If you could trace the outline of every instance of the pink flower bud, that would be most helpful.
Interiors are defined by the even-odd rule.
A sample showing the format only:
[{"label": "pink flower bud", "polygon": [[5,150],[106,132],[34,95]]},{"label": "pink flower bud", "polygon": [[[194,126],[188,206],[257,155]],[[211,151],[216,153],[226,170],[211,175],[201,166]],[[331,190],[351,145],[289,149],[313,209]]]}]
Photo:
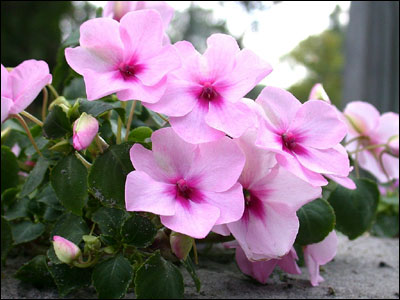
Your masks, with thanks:
[{"label": "pink flower bud", "polygon": [[69,264],[77,258],[81,253],[80,249],[75,244],[64,238],[60,236],[53,236],[53,245],[55,252],[55,253],[59,260],[65,263]]},{"label": "pink flower bud", "polygon": [[193,238],[190,237],[177,232],[172,232],[170,236],[170,243],[172,251],[179,259],[181,259],[185,260],[190,251],[192,247],[193,242]]},{"label": "pink flower bud", "polygon": [[322,84],[320,83],[316,83],[311,90],[309,97],[309,100],[321,100],[331,103],[329,97],[324,89]]},{"label": "pink flower bud", "polygon": [[89,115],[84,112],[74,123],[73,128],[73,147],[78,151],[88,148],[91,143],[93,139],[97,133],[99,129],[99,124],[97,120],[93,117]]}]

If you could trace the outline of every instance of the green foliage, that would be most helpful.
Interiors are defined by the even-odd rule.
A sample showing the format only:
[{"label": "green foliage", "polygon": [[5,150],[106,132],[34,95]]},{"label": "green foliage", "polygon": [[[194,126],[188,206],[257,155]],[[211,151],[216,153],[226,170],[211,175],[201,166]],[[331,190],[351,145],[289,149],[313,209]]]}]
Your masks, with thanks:
[{"label": "green foliage", "polygon": [[32,192],[40,185],[43,180],[50,163],[47,159],[43,157],[39,157],[38,161],[36,163],[34,168],[33,169],[30,173],[27,179],[22,188],[22,190],[20,194],[20,198],[28,195]]},{"label": "green foliage", "polygon": [[54,106],[53,108],[47,117],[44,123],[43,130],[44,136],[50,139],[55,139],[60,138],[64,136],[68,133],[72,132],[71,124],[66,114],[60,106]]},{"label": "green foliage", "polygon": [[148,246],[152,243],[157,231],[154,225],[148,218],[137,215],[133,215],[128,219],[124,222],[121,228],[121,235],[124,243],[134,246],[143,248]]},{"label": "green foliage", "polygon": [[3,261],[4,262],[9,251],[12,247],[13,241],[12,235],[11,228],[8,221],[5,218],[1,217],[1,260],[3,265]]},{"label": "green foliage", "polygon": [[54,285],[52,278],[48,270],[47,265],[46,257],[43,255],[38,255],[28,262],[26,263],[16,272],[15,277],[21,281],[30,283],[38,287],[46,287]]},{"label": "green foliage", "polygon": [[16,224],[12,224],[11,226],[12,234],[14,242],[14,245],[16,245],[32,241],[40,237],[45,230],[45,225],[41,223],[33,223],[30,221],[23,221],[21,222]]},{"label": "green foliage", "polygon": [[19,169],[16,157],[15,157],[14,153],[12,153],[9,147],[1,145],[1,193],[6,190],[10,188],[16,187],[18,183],[18,173]]}]

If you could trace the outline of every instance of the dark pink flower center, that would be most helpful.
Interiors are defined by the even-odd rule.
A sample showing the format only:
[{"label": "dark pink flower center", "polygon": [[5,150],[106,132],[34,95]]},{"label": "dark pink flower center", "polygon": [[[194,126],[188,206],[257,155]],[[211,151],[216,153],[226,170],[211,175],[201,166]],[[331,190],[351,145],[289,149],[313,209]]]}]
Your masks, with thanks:
[{"label": "dark pink flower center", "polygon": [[122,75],[125,79],[131,77],[133,77],[135,74],[135,70],[134,66],[130,65],[125,65],[119,68],[119,69]]},{"label": "dark pink flower center", "polygon": [[291,151],[293,151],[296,147],[297,144],[294,136],[291,132],[287,132],[282,134],[282,141],[285,147],[286,148]]},{"label": "dark pink flower center", "polygon": [[218,96],[218,94],[210,83],[206,82],[203,86],[203,88],[200,94],[200,98],[209,101],[211,101],[217,98]]},{"label": "dark pink flower center", "polygon": [[186,181],[183,179],[179,179],[176,184],[177,188],[177,192],[180,197],[187,199],[191,198],[192,190],[188,185]]},{"label": "dark pink flower center", "polygon": [[248,223],[249,215],[250,213],[257,217],[264,220],[265,214],[262,202],[255,194],[248,190],[244,189],[243,190],[245,202],[245,210],[243,216],[244,221]]}]

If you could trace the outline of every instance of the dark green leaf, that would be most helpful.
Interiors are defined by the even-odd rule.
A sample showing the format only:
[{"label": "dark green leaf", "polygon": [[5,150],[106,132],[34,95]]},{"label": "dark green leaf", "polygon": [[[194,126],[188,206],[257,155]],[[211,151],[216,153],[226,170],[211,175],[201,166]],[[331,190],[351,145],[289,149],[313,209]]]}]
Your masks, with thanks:
[{"label": "dark green leaf", "polygon": [[43,219],[49,222],[53,222],[57,220],[60,216],[62,213],[62,211],[58,210],[55,209],[49,206],[46,206],[43,215]]},{"label": "dark green leaf", "polygon": [[147,247],[152,243],[157,231],[156,227],[154,225],[148,218],[137,215],[133,215],[123,223],[121,230],[121,235],[124,243],[138,247]]},{"label": "dark green leaf", "polygon": [[123,257],[122,255],[118,255],[100,263],[94,268],[92,276],[92,281],[95,288],[98,294],[99,298],[105,299],[108,298],[113,299],[117,299],[121,298],[125,295],[128,288],[132,280],[133,276],[133,270],[128,260]]},{"label": "dark green leaf", "polygon": [[8,221],[29,216],[29,204],[30,200],[28,197],[24,197],[18,199],[12,203],[5,212],[4,217],[4,218],[8,220]]},{"label": "dark green leaf", "polygon": [[116,238],[119,238],[121,227],[124,222],[129,216],[129,215],[126,211],[115,208],[102,207],[93,214],[92,219],[95,223],[97,223],[102,233],[102,234]]},{"label": "dark green leaf", "polygon": [[45,230],[45,226],[41,223],[33,223],[30,221],[23,221],[23,222],[16,224],[11,225],[12,230],[12,234],[14,241],[15,245],[28,242],[34,240],[40,236],[42,235],[42,234]]},{"label": "dark green leaf", "polygon": [[141,126],[132,130],[129,134],[128,140],[134,142],[147,143],[151,142],[150,140],[151,134],[152,136],[153,131],[151,128],[143,126]]},{"label": "dark green leaf", "polygon": [[30,173],[24,185],[23,185],[20,197],[23,197],[28,195],[32,192],[39,186],[43,179],[50,164],[48,160],[43,157],[39,157],[38,161],[36,162],[35,166],[31,172]]},{"label": "dark green leaf", "polygon": [[14,201],[16,201],[16,195],[18,194],[19,190],[18,188],[10,188],[6,190],[1,194],[1,203],[2,207],[7,206],[11,206]]},{"label": "dark green leaf", "polygon": [[198,292],[200,292],[201,287],[201,283],[199,278],[196,273],[195,266],[192,261],[189,255],[188,255],[186,259],[187,260],[182,260],[182,263],[185,267],[188,272],[192,278],[194,283],[195,283],[197,293]]},{"label": "dark green leaf", "polygon": [[57,196],[65,208],[66,208],[75,214],[81,216],[83,208],[87,199],[87,168],[72,154],[60,160],[51,172],[50,178],[52,186]]},{"label": "dark green leaf", "polygon": [[138,299],[170,299],[183,298],[184,288],[183,278],[179,269],[171,263],[162,258],[159,252],[155,253],[143,263],[143,264],[137,271],[135,278],[135,293]]},{"label": "dark green leaf", "polygon": [[71,292],[80,288],[91,285],[91,269],[80,269],[75,267],[71,267],[65,264],[51,264],[48,268],[51,274],[58,289],[60,297],[64,297]]},{"label": "dark green leaf", "polygon": [[103,205],[116,206],[123,208],[125,207],[125,185],[126,177],[129,172],[133,171],[133,167],[129,155],[129,151],[132,145],[131,143],[122,143],[122,144],[110,146],[104,153],[95,160],[91,168],[88,181],[90,190],[94,197],[101,201]]},{"label": "dark green leaf", "polygon": [[121,118],[124,123],[125,120],[125,109],[122,108],[115,105],[120,105],[117,101],[114,105],[111,103],[106,102],[99,100],[93,101],[89,101],[83,98],[79,98],[79,110],[81,113],[86,112],[87,114],[91,114],[92,116],[97,117],[104,113],[105,112],[111,110],[115,110]]},{"label": "dark green leaf", "polygon": [[373,225],[372,229],[372,233],[378,236],[385,237],[394,237],[398,235],[399,233],[399,215],[391,215],[381,214],[379,215],[378,215],[374,224]]},{"label": "dark green leaf", "polygon": [[30,261],[26,263],[16,272],[15,277],[21,281],[30,283],[38,287],[47,287],[54,284],[53,280],[48,270],[47,265],[46,257],[43,255],[38,255]]},{"label": "dark green leaf", "polygon": [[4,262],[6,258],[9,251],[12,247],[13,242],[11,228],[7,220],[5,220],[2,216],[1,218],[1,259],[2,263]]},{"label": "dark green leaf", "polygon": [[67,87],[64,88],[63,92],[63,96],[67,99],[71,99],[84,98],[86,97],[86,93],[84,81],[82,77],[77,77],[79,78],[73,78]]},{"label": "dark green leaf", "polygon": [[43,203],[56,210],[63,210],[63,207],[60,202],[51,184],[47,184],[43,189],[36,197],[37,201]]},{"label": "dark green leaf", "polygon": [[297,215],[299,219],[300,225],[298,234],[295,242],[301,245],[306,245],[320,242],[333,230],[335,223],[335,216],[334,211],[327,201],[323,199],[319,198],[307,204],[302,207],[297,211]]},{"label": "dark green leaf", "polygon": [[14,153],[12,153],[9,147],[1,145],[1,193],[6,190],[10,188],[16,187],[18,183],[18,175],[19,169],[16,157],[15,157]]},{"label": "dark green leaf", "polygon": [[146,109],[155,123],[160,127],[163,127],[167,122],[161,118],[158,114],[149,109],[146,108]]},{"label": "dark green leaf", "polygon": [[66,135],[67,133],[72,132],[71,124],[66,114],[60,106],[55,105],[49,114],[46,118],[43,127],[43,132],[45,137],[52,139],[60,138]]},{"label": "dark green leaf", "polygon": [[331,194],[328,200],[335,212],[336,218],[336,228],[347,236],[352,240],[356,238],[369,229],[375,216],[379,199],[379,191],[375,182],[368,179],[356,179],[355,181],[357,189],[353,190],[349,190],[339,185]]},{"label": "dark green leaf", "polygon": [[82,218],[77,216],[70,213],[65,213],[67,214],[62,215],[59,219],[55,225],[53,230],[51,234],[51,239],[55,234],[69,240],[77,245],[81,242],[82,236],[89,233],[89,229],[86,223]]}]

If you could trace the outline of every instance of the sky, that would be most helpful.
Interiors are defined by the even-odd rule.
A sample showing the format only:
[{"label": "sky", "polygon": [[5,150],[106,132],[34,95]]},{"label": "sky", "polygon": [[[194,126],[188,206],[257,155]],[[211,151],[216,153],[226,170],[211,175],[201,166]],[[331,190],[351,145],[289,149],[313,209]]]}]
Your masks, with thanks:
[{"label": "sky", "polygon": [[[305,68],[298,66],[293,68],[288,62],[281,61],[280,58],[292,50],[303,40],[309,36],[321,33],[329,27],[329,16],[333,11],[336,5],[339,5],[344,13],[341,16],[340,20],[343,24],[348,22],[348,13],[350,6],[350,1],[283,1],[273,6],[271,1],[265,1],[266,10],[256,10],[251,13],[247,13],[241,5],[234,1],[223,1],[223,5],[218,4],[221,1],[193,1],[194,4],[206,9],[212,9],[215,18],[218,19],[226,20],[228,29],[234,36],[238,37],[244,35],[243,42],[244,47],[251,50],[272,65],[274,71],[264,79],[261,84],[286,88],[290,86],[303,78],[306,74]],[[175,10],[180,11],[187,9],[190,5],[192,1],[167,1]],[[107,1],[88,1],[94,5],[104,7]],[[254,32],[252,23],[256,20],[258,23],[258,30]]]}]

